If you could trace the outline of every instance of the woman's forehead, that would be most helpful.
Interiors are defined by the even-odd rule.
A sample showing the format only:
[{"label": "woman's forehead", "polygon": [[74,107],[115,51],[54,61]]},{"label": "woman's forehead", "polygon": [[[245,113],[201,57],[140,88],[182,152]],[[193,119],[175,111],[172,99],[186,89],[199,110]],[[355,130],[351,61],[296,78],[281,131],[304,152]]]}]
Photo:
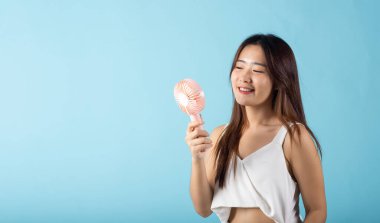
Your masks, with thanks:
[{"label": "woman's forehead", "polygon": [[265,55],[260,45],[247,45],[241,52],[239,56],[238,61],[244,61],[250,63],[255,62],[263,64],[267,64],[266,63]]},{"label": "woman's forehead", "polygon": [[268,66],[264,63],[259,61],[252,60],[248,58],[240,58],[242,59],[238,59],[237,62],[240,62],[245,64],[258,65],[265,67],[266,67]]}]

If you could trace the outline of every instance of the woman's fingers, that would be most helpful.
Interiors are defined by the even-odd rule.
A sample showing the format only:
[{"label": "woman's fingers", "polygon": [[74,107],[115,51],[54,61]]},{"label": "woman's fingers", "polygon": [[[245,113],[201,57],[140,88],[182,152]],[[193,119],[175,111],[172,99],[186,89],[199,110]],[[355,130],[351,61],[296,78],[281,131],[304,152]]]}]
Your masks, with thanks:
[{"label": "woman's fingers", "polygon": [[196,138],[190,141],[190,146],[194,146],[202,144],[212,144],[212,140],[210,138],[206,137],[198,137],[200,138]]},{"label": "woman's fingers", "polygon": [[187,129],[187,133],[189,133],[193,131],[198,127],[201,125],[205,124],[204,123],[202,120],[202,122],[194,121],[192,123],[191,121],[188,125]]},{"label": "woman's fingers", "polygon": [[210,144],[202,144],[200,145],[194,146],[193,151],[196,153],[204,152],[208,150],[208,149],[212,147]]},{"label": "woman's fingers", "polygon": [[207,131],[206,130],[202,130],[197,128],[198,129],[196,129],[192,132],[188,134],[188,140],[191,140],[202,137],[208,137],[209,135]]},{"label": "woman's fingers", "polygon": [[202,120],[201,122],[193,121],[188,124],[185,140],[189,147],[193,158],[204,158],[204,157],[206,153],[205,152],[213,146],[212,140],[209,137],[209,133],[205,130],[199,128],[197,128],[205,123]]}]

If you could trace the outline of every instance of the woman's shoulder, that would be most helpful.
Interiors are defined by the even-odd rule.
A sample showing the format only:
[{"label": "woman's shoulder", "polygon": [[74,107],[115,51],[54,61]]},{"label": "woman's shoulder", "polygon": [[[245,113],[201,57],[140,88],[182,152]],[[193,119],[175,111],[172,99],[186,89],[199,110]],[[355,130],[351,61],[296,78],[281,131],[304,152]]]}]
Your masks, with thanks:
[{"label": "woman's shoulder", "polygon": [[216,126],[211,132],[210,137],[213,142],[216,142],[224,132],[224,131],[226,128],[228,124],[223,124]]},{"label": "woman's shoulder", "polygon": [[286,136],[284,140],[284,148],[289,147],[299,148],[301,149],[305,147],[315,147],[313,140],[309,132],[309,131],[305,125],[299,122],[296,122],[298,129],[299,130],[296,129],[295,125],[290,125],[290,127],[294,130],[290,132],[292,133],[292,138],[289,133]]},{"label": "woman's shoulder", "polygon": [[217,133],[221,133],[227,128],[228,124],[227,122],[226,124],[222,124],[217,126],[213,129],[213,132]]}]

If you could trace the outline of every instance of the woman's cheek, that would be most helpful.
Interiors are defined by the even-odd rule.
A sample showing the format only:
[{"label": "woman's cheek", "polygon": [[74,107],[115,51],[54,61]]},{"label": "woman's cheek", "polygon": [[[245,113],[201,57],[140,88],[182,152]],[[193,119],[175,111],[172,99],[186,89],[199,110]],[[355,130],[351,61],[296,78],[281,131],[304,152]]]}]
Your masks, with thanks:
[{"label": "woman's cheek", "polygon": [[237,75],[236,74],[232,74],[231,76],[231,80],[232,86],[235,86],[237,82]]}]

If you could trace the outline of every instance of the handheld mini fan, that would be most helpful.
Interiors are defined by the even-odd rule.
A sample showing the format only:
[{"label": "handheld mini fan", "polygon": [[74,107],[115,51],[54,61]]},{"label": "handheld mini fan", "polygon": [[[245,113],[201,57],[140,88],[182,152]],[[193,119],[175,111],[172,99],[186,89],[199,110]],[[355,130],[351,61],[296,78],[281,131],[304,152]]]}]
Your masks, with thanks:
[{"label": "handheld mini fan", "polygon": [[[194,80],[190,79],[184,79],[177,83],[174,88],[174,95],[175,99],[181,110],[190,116],[191,121],[202,121],[201,112],[205,106],[205,96],[203,91],[201,87]],[[203,126],[200,126],[200,129],[203,129]]]}]

